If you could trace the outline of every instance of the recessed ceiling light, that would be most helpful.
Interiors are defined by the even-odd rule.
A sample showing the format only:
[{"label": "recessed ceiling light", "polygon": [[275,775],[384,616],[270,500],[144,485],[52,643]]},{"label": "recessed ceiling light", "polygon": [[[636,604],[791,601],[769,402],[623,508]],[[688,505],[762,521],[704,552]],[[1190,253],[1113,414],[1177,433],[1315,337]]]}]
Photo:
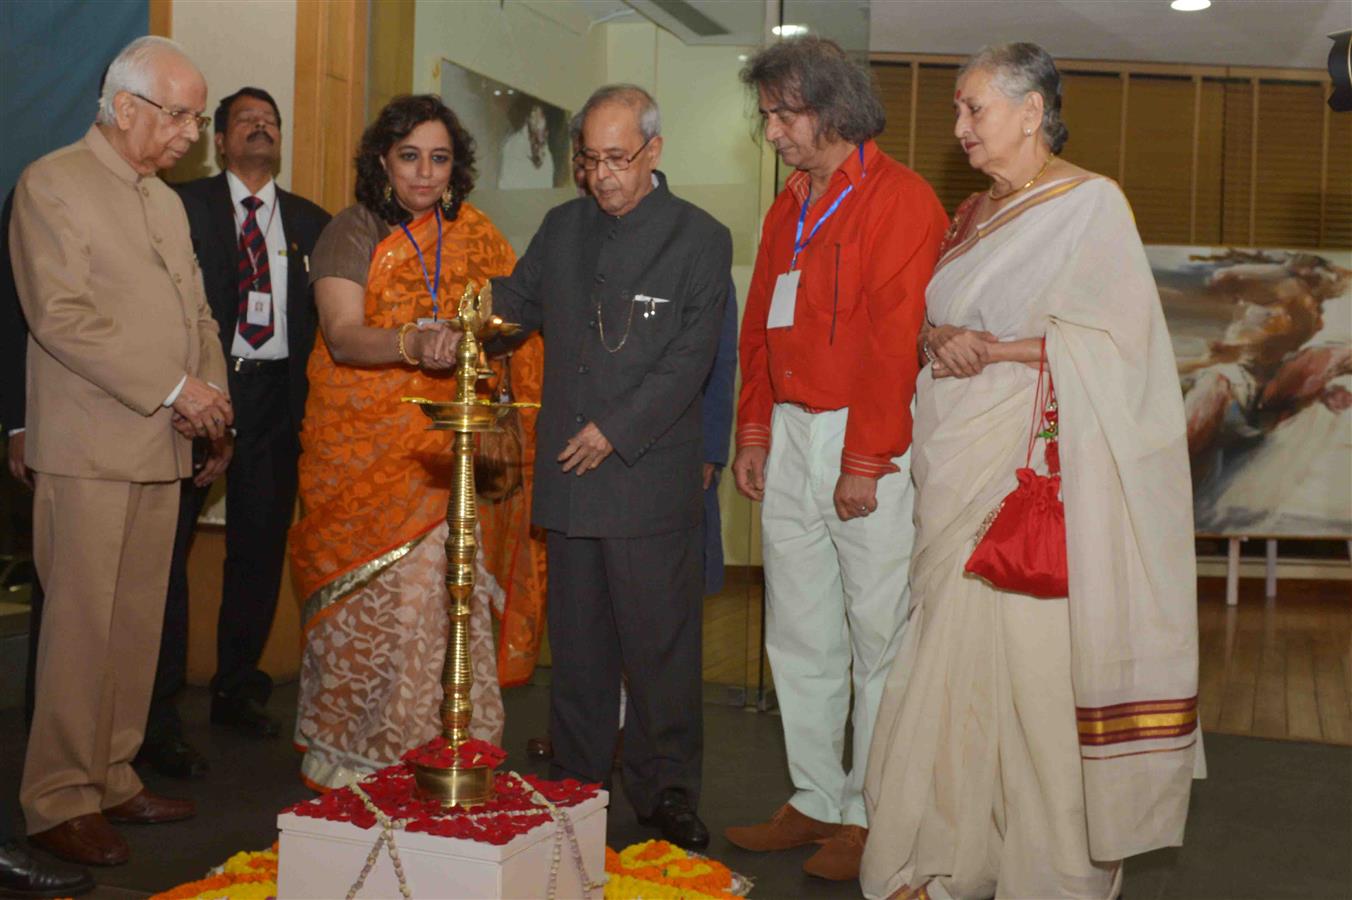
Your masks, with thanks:
[{"label": "recessed ceiling light", "polygon": [[798,36],[806,34],[808,30],[807,26],[799,24],[785,24],[772,27],[772,33],[777,36],[786,38]]},{"label": "recessed ceiling light", "polygon": [[1170,6],[1174,11],[1187,12],[1203,11],[1211,6],[1211,0],[1172,0]]}]

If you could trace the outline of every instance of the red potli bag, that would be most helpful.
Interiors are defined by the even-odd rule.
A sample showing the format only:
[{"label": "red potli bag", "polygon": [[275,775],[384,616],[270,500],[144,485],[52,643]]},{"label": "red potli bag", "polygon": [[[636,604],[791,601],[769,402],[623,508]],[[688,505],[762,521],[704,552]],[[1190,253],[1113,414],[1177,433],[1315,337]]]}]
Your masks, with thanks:
[{"label": "red potli bag", "polygon": [[[977,544],[964,569],[1003,591],[1026,594],[1045,599],[1062,598],[1068,596],[1067,555],[1064,507],[1060,494],[1061,484],[1058,442],[1058,416],[1054,385],[1046,367],[1045,336],[1042,345],[1034,413],[1025,465],[1016,471],[1018,486],[987,516],[977,534]],[[1048,475],[1039,475],[1030,467],[1033,448],[1038,437],[1043,438]]]}]

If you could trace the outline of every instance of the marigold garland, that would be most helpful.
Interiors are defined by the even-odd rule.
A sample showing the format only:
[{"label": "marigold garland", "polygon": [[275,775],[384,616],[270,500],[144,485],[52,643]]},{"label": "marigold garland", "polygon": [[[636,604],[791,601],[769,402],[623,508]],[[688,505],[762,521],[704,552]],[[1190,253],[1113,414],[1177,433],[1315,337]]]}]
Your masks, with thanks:
[{"label": "marigold garland", "polygon": [[185,884],[153,896],[151,900],[253,900],[267,900],[276,896],[278,857],[276,844],[268,851],[237,853],[205,878]]},{"label": "marigold garland", "polygon": [[619,852],[606,848],[606,871],[609,876],[605,891],[605,900],[630,900],[641,897],[645,900],[734,900],[743,894],[736,893],[735,874],[721,863],[703,856],[693,855],[666,841],[651,840],[625,848]]}]

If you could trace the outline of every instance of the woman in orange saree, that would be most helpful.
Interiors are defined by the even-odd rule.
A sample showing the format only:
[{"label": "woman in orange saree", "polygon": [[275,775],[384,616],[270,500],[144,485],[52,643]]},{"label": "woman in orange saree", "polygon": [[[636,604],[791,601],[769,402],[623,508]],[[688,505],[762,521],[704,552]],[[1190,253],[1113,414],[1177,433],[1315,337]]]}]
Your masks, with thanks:
[{"label": "woman in orange saree", "polygon": [[[309,267],[322,329],[308,367],[310,390],[302,433],[300,476],[302,515],[290,534],[291,565],[303,608],[304,642],[295,744],[305,753],[301,776],[317,790],[341,786],[386,765],[439,732],[440,675],[448,630],[445,547],[450,480],[449,443],[443,433],[427,431],[424,415],[402,397],[453,398],[453,333],[438,319],[439,307],[454,306],[466,284],[510,272],[515,258],[505,239],[483,214],[463,200],[473,184],[473,142],[453,114],[433,95],[392,100],[364,134],[358,159],[357,204],[339,213],[322,234]],[[493,650],[489,607],[495,586],[479,562],[471,625],[473,736],[499,742],[504,721]]]}]

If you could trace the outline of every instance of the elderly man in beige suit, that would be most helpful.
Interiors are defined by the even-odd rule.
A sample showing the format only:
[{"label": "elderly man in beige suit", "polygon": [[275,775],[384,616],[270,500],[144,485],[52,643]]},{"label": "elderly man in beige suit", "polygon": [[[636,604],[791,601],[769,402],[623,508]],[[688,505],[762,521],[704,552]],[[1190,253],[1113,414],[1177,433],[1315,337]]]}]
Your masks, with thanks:
[{"label": "elderly man in beige suit", "polygon": [[30,329],[26,463],[35,474],[34,558],[47,594],[37,660],[37,696],[20,793],[31,841],[60,856],[85,864],[114,865],[128,860],[128,844],[110,822],[151,823],[187,818],[195,812],[191,802],[160,797],[145,790],[130,764],[141,742],[154,673],[177,511],[180,479],[191,473],[191,435],[210,440],[215,456],[228,455],[230,408],[222,351],[190,241],[187,218],[178,196],[155,175],[183,157],[203,127],[207,88],[201,74],[176,44],[161,38],[140,38],[123,50],[109,67],[97,119],[84,138],[31,164],[17,182],[10,239],[16,282]]}]

